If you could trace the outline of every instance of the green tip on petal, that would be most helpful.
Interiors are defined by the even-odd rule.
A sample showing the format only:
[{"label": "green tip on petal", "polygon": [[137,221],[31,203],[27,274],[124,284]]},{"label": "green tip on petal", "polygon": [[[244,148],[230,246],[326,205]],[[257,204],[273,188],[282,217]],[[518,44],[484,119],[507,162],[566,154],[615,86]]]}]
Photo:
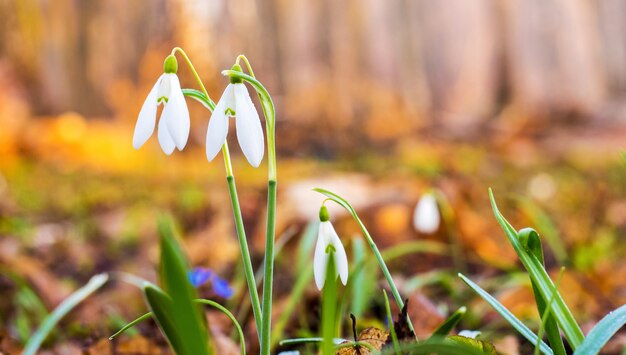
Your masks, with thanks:
[{"label": "green tip on petal", "polygon": [[[230,83],[235,84],[242,83],[243,81],[242,79],[232,76],[230,76]],[[232,71],[243,72],[242,67],[238,64],[234,64],[231,69]]]},{"label": "green tip on petal", "polygon": [[165,60],[164,63],[164,72],[169,74],[170,73],[177,73],[178,67],[177,58],[173,55],[168,55]]},{"label": "green tip on petal", "polygon": [[319,218],[321,222],[324,222],[329,221],[329,213],[326,207],[327,206],[321,206],[319,213]]}]

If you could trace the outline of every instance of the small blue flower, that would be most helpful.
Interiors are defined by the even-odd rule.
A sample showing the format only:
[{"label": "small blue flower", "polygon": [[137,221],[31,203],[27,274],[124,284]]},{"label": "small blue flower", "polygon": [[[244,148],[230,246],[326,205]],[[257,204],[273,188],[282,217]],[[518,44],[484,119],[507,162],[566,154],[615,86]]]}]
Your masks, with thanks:
[{"label": "small blue flower", "polygon": [[217,275],[214,275],[211,281],[212,281],[213,287],[213,291],[219,296],[224,298],[228,298],[232,297],[234,293],[227,280],[219,278]]},{"label": "small blue flower", "polygon": [[213,272],[207,268],[197,267],[192,270],[188,271],[188,277],[191,284],[196,288],[201,286],[209,281],[213,276]]}]

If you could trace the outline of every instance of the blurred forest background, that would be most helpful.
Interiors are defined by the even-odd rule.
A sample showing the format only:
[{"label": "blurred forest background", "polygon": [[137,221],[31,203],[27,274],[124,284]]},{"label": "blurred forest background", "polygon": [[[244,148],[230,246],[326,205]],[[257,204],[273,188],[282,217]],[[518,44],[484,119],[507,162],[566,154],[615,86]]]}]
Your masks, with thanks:
[{"label": "blurred forest background", "polygon": [[[238,265],[238,250],[221,162],[207,163],[203,147],[209,114],[202,106],[188,99],[192,123],[189,147],[168,157],[161,153],[155,136],[137,152],[131,148],[132,131],[142,102],[162,70],[163,59],[175,45],[186,49],[215,101],[228,81],[219,72],[230,67],[238,54],[245,53],[278,107],[277,140],[279,155],[279,234],[290,239],[284,248],[295,248],[306,223],[315,218],[321,198],[309,190],[317,186],[330,189],[353,201],[382,247],[423,239],[459,243],[467,269],[481,278],[506,277],[507,282],[495,283],[498,298],[524,319],[537,323],[529,283],[516,277],[515,256],[491,215],[486,192],[489,185],[516,227],[534,226],[550,241],[546,259],[556,278],[560,265],[568,266],[560,285],[579,319],[592,325],[602,314],[626,302],[626,168],[619,154],[626,146],[626,1],[616,0],[437,0],[321,0],[219,0],[201,1],[165,0],[0,0],[0,273],[0,349],[15,349],[39,318],[23,298],[24,287],[34,292],[48,311],[94,273],[113,270],[131,272],[153,280],[157,251],[154,218],[163,210],[175,215],[193,264],[213,268],[240,290],[229,305],[238,307],[244,284],[232,265]],[[512,354],[524,345],[500,318],[453,279],[448,289],[437,282],[404,290],[416,304],[412,318],[420,322],[424,335],[450,310],[469,303],[474,316],[463,323],[464,328],[488,329],[502,339],[498,350]],[[107,345],[111,330],[145,310],[138,292],[118,284],[101,293],[57,334],[66,350]],[[243,211],[255,263],[260,264],[263,254],[265,170],[248,167],[234,139],[231,144]],[[430,187],[437,187],[448,199],[455,216],[433,236],[420,235],[411,228],[411,213],[420,195]],[[446,256],[406,257],[393,266],[399,280],[439,271],[454,279],[459,261]],[[279,256],[277,281],[278,315],[296,276],[289,273],[292,255]],[[349,218],[336,209],[337,227],[347,244],[358,231]],[[316,329],[315,317],[289,319],[288,336],[301,327]],[[197,88],[189,70],[179,58],[179,76],[184,87]],[[140,329],[146,339],[159,337],[148,325]],[[362,318],[376,318],[376,311],[362,311]],[[312,286],[306,298],[314,301],[318,295]],[[370,308],[382,303],[376,292]]]}]

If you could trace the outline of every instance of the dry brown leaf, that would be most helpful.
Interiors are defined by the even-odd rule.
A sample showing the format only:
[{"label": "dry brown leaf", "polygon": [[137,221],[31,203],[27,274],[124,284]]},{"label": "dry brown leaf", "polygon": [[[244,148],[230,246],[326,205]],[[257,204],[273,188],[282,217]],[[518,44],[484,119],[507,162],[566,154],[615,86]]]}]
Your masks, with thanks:
[{"label": "dry brown leaf", "polygon": [[[364,342],[369,344],[376,349],[380,351],[386,342],[389,336],[389,332],[374,327],[370,327],[361,331],[357,339],[360,342]],[[361,346],[353,346],[351,347],[347,347],[337,350],[336,355],[367,355],[372,354],[368,348]],[[341,344],[351,343],[346,341]]]}]

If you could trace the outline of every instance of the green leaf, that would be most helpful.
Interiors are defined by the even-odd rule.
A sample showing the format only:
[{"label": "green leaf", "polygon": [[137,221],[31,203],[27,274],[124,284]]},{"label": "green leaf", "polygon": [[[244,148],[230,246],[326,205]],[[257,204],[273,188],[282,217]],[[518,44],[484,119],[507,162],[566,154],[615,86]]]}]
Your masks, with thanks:
[{"label": "green leaf", "polygon": [[155,285],[149,284],[144,287],[144,294],[147,303],[158,325],[169,344],[176,354],[183,355],[192,355],[193,353],[187,345],[185,339],[183,329],[177,325],[176,315],[177,313],[174,303],[168,295]]},{"label": "green leaf", "polygon": [[622,305],[622,306],[611,312],[602,319],[596,325],[589,333],[580,346],[575,350],[574,355],[598,354],[602,348],[616,332],[620,330],[626,323],[626,305]]},{"label": "green leaf", "polygon": [[[545,329],[550,345],[556,355],[565,355],[566,353],[557,322],[550,309],[547,313],[546,307],[551,307],[558,294],[558,290],[555,286],[548,302],[543,298],[535,281],[531,279],[532,288],[539,314],[543,318],[545,314],[546,319],[542,319],[542,329]],[[520,244],[532,255],[539,261],[542,267],[544,267],[544,258],[542,245],[539,235],[534,229],[528,228],[524,228],[518,232]],[[541,331],[539,335],[541,338]]]},{"label": "green leaf", "polygon": [[[532,344],[536,344],[538,337],[505,307],[498,301],[479,286],[462,274],[457,274],[465,283],[488,303],[510,324],[524,337]],[[551,349],[545,342],[541,341],[540,348],[543,353],[548,355],[552,355],[553,351]]]},{"label": "green leaf", "polygon": [[[234,316],[230,311],[220,304],[211,300],[203,299],[197,299],[193,302],[209,305],[216,308],[222,312],[232,321],[235,326],[239,336],[240,340],[240,345],[242,354],[245,355],[246,353],[245,344],[245,340],[242,329],[240,325]],[[148,312],[125,325],[117,332],[109,337],[109,340],[112,340],[130,328],[139,323],[155,315],[151,312]],[[165,294],[154,286],[155,290],[151,290],[150,292],[158,292]],[[155,298],[161,297],[160,295]],[[169,307],[166,304],[165,307]],[[156,301],[158,304],[159,300]]]},{"label": "green leaf", "polygon": [[[489,345],[491,344],[475,341],[480,343],[471,342],[455,339],[458,338],[464,338],[462,337],[449,337],[447,338],[436,338],[421,342],[407,343],[400,344],[400,350],[412,354],[425,354],[429,355],[434,353],[440,355],[457,355],[461,354],[466,355],[472,354],[474,355],[497,354],[494,352],[486,352],[490,350]],[[395,353],[395,349],[387,348],[382,351],[382,355]]]},{"label": "green leaf", "polygon": [[[527,248],[521,244],[518,234],[515,230],[503,216],[498,209],[492,190],[488,189],[494,214],[498,222],[502,228],[522,263],[528,272],[533,284],[537,286],[537,290],[541,295],[544,300],[550,299],[555,287],[549,276],[536,256],[527,251]],[[552,312],[569,343],[574,350],[582,343],[584,336],[581,330],[560,294],[557,292],[554,302],[551,307]]]},{"label": "green leaf", "polygon": [[439,336],[445,336],[449,334],[456,326],[464,316],[467,310],[464,306],[457,310],[441,324],[438,326],[431,336],[431,338]]},{"label": "green leaf", "polygon": [[215,103],[202,92],[198,90],[194,89],[187,88],[183,88],[182,91],[184,96],[187,96],[192,98],[201,103],[204,107],[208,109],[212,112],[216,106]]},{"label": "green leaf", "polygon": [[385,306],[387,317],[387,321],[389,325],[390,333],[392,339],[394,350],[395,348],[396,355],[401,355],[400,351],[398,339],[395,329],[395,327],[392,316],[388,297],[385,289],[383,289],[383,293],[385,302]]},{"label": "green leaf", "polygon": [[185,346],[194,354],[200,355],[212,353],[207,331],[206,320],[202,309],[192,301],[196,298],[196,292],[189,281],[187,274],[188,267],[186,259],[174,235],[172,228],[172,221],[168,218],[164,217],[159,220],[159,230],[161,242],[161,258],[159,268],[159,275],[162,287],[173,303],[173,312],[171,316],[175,326],[185,337]]},{"label": "green leaf", "polygon": [[107,274],[99,274],[92,277],[87,284],[73,293],[56,307],[53,312],[48,315],[38,329],[28,341],[25,346],[23,354],[26,355],[34,355],[37,351],[47,336],[62,318],[81,302],[106,283],[109,277]]},{"label": "green leaf", "polygon": [[483,354],[488,355],[497,355],[496,349],[492,344],[485,341],[470,338],[461,336],[451,336],[447,338],[461,344],[467,345],[472,347]]}]

